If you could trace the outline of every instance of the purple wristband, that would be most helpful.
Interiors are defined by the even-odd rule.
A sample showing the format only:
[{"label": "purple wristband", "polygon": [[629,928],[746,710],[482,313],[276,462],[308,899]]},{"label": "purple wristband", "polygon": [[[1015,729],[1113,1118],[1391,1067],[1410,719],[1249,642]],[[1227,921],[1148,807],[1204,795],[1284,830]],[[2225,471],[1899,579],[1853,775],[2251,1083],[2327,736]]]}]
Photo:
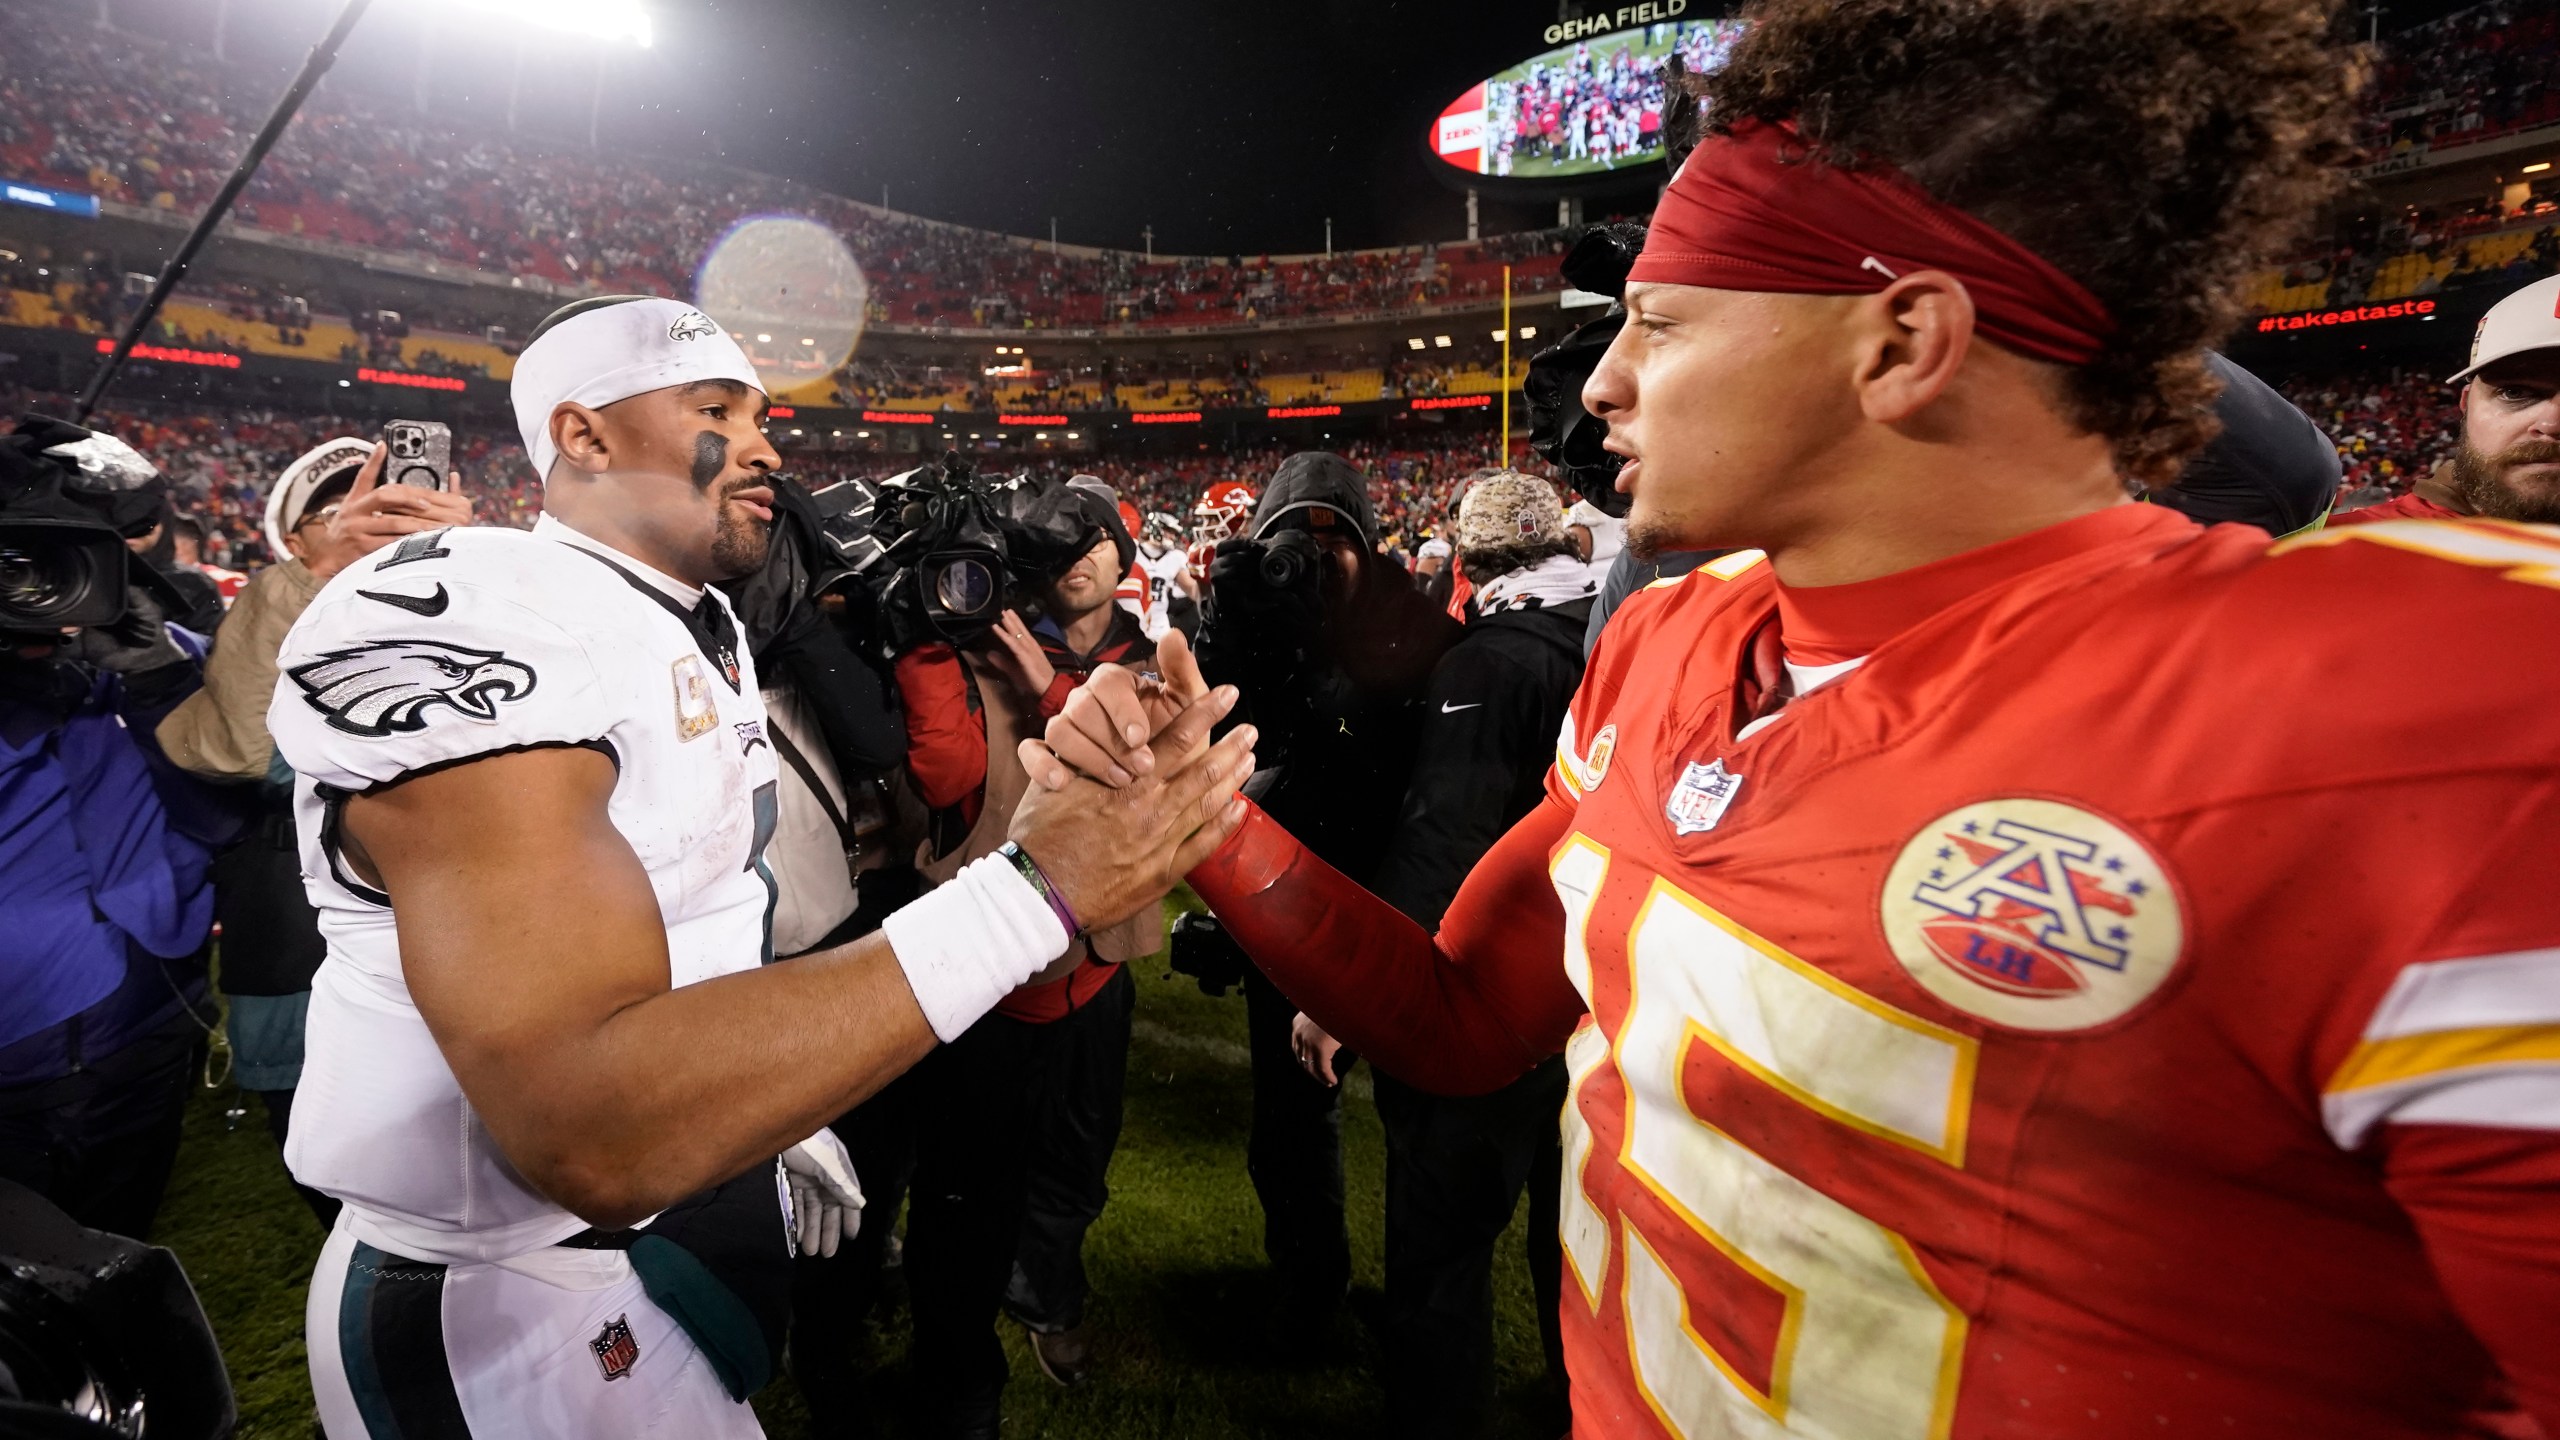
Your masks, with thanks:
[{"label": "purple wristband", "polygon": [[1071,941],[1084,933],[1084,928],[1062,896],[1033,858],[1016,843],[1008,841],[995,853],[1007,859],[1042,898],[1065,929]]}]

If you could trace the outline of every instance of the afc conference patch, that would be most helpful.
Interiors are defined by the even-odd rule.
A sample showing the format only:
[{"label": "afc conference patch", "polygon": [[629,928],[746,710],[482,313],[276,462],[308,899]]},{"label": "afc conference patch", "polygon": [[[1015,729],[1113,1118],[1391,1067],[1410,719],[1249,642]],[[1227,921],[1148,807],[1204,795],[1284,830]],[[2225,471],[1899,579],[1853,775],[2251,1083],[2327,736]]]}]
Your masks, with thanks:
[{"label": "afc conference patch", "polygon": [[640,1351],[625,1314],[607,1323],[590,1343],[590,1347],[598,1362],[605,1381],[609,1382],[625,1378],[636,1364]]},{"label": "afc conference patch", "polygon": [[1729,808],[1744,777],[1728,771],[1720,758],[1708,763],[1689,763],[1666,801],[1665,813],[1678,837],[1713,829]]},{"label": "afc conference patch", "polygon": [[1889,945],[1908,972],[1937,998],[1968,1015],[2019,1029],[2048,1032],[2088,1029],[2132,1012],[2167,981],[2183,951],[2183,922],[2176,890],[2159,861],[2139,839],[2107,819],[2060,801],[2014,798],[1968,804],[1924,826],[1904,847],[1886,876],[1880,916]]}]

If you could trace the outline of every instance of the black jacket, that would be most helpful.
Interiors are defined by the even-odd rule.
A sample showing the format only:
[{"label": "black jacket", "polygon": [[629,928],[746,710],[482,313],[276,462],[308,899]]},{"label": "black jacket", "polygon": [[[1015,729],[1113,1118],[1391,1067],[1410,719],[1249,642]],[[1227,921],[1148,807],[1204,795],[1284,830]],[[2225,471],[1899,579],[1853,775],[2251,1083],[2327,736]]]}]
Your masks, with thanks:
[{"label": "black jacket", "polygon": [[1557,606],[1509,610],[1475,619],[1435,666],[1424,695],[1416,756],[1387,853],[1371,889],[1427,929],[1436,929],[1465,876],[1498,838],[1538,805],[1566,711],[1585,670],[1582,643],[1593,602],[1581,600]]},{"label": "black jacket", "polygon": [[[1342,513],[1370,543],[1357,594],[1337,611],[1319,613],[1311,596],[1292,604],[1245,606],[1250,590],[1230,594],[1225,546],[1212,570],[1210,614],[1199,643],[1201,666],[1211,683],[1237,683],[1245,696],[1227,724],[1251,720],[1263,733],[1258,748],[1265,767],[1247,788],[1250,795],[1319,857],[1362,884],[1371,883],[1394,828],[1420,736],[1426,687],[1436,663],[1458,637],[1459,627],[1424,598],[1402,566],[1374,551],[1375,522],[1362,473],[1336,455],[1307,451],[1283,461],[1257,507],[1252,534],[1257,541],[1272,535],[1287,516],[1315,505]],[[1272,657],[1284,651],[1294,658],[1276,664]]]}]

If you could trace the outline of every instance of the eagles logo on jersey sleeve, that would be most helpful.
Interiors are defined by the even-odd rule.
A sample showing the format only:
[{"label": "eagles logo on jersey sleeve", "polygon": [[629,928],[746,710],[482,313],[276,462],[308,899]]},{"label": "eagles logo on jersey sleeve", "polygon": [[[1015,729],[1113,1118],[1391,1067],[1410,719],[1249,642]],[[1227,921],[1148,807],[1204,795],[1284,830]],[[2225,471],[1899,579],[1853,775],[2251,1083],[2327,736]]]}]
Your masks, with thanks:
[{"label": "eagles logo on jersey sleeve", "polygon": [[599,741],[614,724],[588,647],[552,617],[581,613],[551,593],[559,584],[517,540],[487,531],[445,532],[436,547],[399,547],[354,567],[327,588],[288,636],[279,659],[280,679],[270,707],[270,727],[287,762],[298,772],[340,789],[361,790],[385,784],[411,772],[502,750]]}]

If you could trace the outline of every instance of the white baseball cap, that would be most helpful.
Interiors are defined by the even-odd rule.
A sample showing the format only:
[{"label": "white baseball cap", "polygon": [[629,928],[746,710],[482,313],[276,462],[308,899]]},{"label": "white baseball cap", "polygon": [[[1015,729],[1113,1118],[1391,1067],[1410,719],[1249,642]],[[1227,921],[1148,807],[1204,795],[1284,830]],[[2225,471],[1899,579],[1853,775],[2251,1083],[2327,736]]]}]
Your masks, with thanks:
[{"label": "white baseball cap", "polygon": [[2503,298],[2484,315],[2476,331],[2467,368],[2449,378],[2448,383],[2458,384],[2469,380],[2483,367],[2517,354],[2542,349],[2560,349],[2560,274],[2530,283]]},{"label": "white baseball cap", "polygon": [[325,441],[292,461],[270,486],[264,528],[274,559],[280,563],[291,558],[285,538],[298,527],[310,509],[313,497],[324,488],[341,481],[350,485],[373,449],[374,441],[352,437],[339,437]]},{"label": "white baseball cap", "polygon": [[732,380],[762,393],[765,385],[736,341],[715,321],[691,305],[656,297],[631,297],[574,314],[538,335],[517,358],[511,381],[511,397],[521,437],[538,477],[546,478],[557,453],[547,432],[556,407],[566,401],[597,408],[659,389],[708,380]]}]

